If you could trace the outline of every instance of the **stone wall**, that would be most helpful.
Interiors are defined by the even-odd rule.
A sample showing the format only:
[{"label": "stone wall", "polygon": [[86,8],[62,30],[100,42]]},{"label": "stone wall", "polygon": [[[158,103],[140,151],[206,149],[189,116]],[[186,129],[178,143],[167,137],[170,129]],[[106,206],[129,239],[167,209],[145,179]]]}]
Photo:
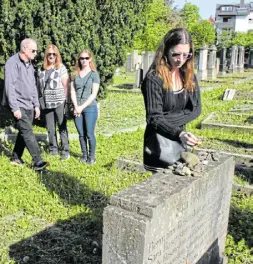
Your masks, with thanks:
[{"label": "stone wall", "polygon": [[112,196],[110,200],[110,205],[104,209],[103,264],[201,264],[214,264],[223,263],[222,255],[225,245],[227,230],[232,183],[234,171],[234,162],[232,157],[222,156],[219,160],[211,162],[207,165],[202,177],[184,177],[176,176],[172,172],[155,174],[147,180],[132,186]]}]

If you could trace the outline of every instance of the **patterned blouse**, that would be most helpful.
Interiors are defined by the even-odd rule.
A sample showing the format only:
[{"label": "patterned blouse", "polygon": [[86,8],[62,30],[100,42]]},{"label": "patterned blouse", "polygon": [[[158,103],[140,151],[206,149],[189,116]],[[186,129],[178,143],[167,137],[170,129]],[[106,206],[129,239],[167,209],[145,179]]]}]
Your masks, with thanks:
[{"label": "patterned blouse", "polygon": [[48,109],[56,108],[66,100],[65,91],[64,86],[63,88],[62,80],[68,78],[68,73],[66,67],[62,64],[59,69],[46,70],[42,71],[39,72],[39,88],[41,92],[43,95],[45,102],[47,110]]}]

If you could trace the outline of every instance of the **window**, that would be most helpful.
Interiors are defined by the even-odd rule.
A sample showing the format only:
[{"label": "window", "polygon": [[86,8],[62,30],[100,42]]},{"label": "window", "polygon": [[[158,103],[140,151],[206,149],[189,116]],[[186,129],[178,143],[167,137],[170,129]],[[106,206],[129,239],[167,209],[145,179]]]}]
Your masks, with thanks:
[{"label": "window", "polygon": [[233,7],[231,6],[222,6],[220,10],[223,11],[228,12],[233,11]]},{"label": "window", "polygon": [[231,21],[231,17],[223,17],[223,22],[230,22]]}]

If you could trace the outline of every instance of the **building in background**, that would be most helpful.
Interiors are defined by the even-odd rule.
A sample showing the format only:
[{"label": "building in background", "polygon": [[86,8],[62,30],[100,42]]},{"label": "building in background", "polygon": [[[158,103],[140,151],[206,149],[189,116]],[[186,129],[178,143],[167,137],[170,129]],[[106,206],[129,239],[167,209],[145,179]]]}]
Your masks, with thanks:
[{"label": "building in background", "polygon": [[216,29],[218,35],[224,32],[224,31],[239,32],[243,32],[247,33],[249,30],[253,30],[253,2],[245,4],[243,0],[241,0],[240,3],[236,4],[217,4],[216,7],[215,21]]}]

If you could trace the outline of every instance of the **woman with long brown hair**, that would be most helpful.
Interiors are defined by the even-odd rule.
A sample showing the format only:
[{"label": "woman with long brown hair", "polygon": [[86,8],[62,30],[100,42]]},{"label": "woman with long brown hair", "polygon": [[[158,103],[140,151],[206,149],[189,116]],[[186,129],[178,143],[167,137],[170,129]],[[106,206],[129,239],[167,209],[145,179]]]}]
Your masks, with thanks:
[{"label": "woman with long brown hair", "polygon": [[144,137],[144,165],[147,170],[156,171],[167,167],[180,159],[180,153],[186,150],[186,145],[195,145],[199,144],[198,138],[190,132],[185,131],[186,124],[199,116],[201,111],[200,91],[196,77],[194,73],[194,48],[190,34],[184,28],[177,28],[169,31],[163,39],[157,51],[153,62],[143,82],[142,87],[146,111],[146,120],[147,124]]},{"label": "woman with long brown hair", "polygon": [[[61,56],[58,48],[53,44],[49,44],[46,49],[44,58],[43,69],[39,73],[39,92],[42,96],[44,100],[44,104],[43,109],[45,115],[47,131],[48,131],[49,145],[49,151],[51,155],[57,155],[60,148],[61,150],[61,156],[62,160],[66,160],[70,157],[69,150],[69,145],[67,128],[66,124],[65,107],[66,99],[68,95],[68,90],[69,78],[67,70],[65,66],[63,65]],[[59,149],[57,138],[56,127],[56,122],[58,122],[59,129],[61,142],[61,146]]]},{"label": "woman with long brown hair", "polygon": [[82,152],[82,156],[80,161],[91,165],[96,162],[95,153],[96,149],[96,145],[95,128],[98,115],[98,111],[96,98],[98,93],[100,83],[100,79],[94,63],[94,58],[92,54],[89,50],[83,50],[78,56],[76,64],[76,71],[72,74],[71,91],[71,97],[74,107],[75,123],[79,136],[80,143]]}]

